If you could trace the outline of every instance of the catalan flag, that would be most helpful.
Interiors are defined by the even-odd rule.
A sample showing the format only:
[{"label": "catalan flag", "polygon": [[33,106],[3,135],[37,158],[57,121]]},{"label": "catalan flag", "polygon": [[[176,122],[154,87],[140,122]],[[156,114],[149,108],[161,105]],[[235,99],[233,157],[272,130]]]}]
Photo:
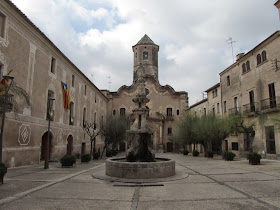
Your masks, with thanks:
[{"label": "catalan flag", "polygon": [[70,99],[69,90],[67,84],[61,81],[63,94],[64,102],[64,107],[65,109],[69,109],[70,107]]},{"label": "catalan flag", "polygon": [[[9,82],[9,79],[5,79],[3,78],[0,83],[0,95],[4,95],[5,93],[5,87],[8,86]],[[13,71],[11,70],[6,74],[8,75]]]}]

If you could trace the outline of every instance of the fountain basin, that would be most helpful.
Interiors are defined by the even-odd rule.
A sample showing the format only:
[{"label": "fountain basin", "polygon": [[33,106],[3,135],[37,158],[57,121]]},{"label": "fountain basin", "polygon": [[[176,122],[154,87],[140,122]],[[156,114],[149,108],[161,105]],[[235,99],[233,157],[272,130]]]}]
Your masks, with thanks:
[{"label": "fountain basin", "polygon": [[106,160],[106,175],[113,177],[121,178],[134,179],[148,179],[163,178],[173,176],[175,175],[175,161],[171,159],[163,158],[155,158],[157,162],[128,162],[127,163],[126,158],[110,158]]}]

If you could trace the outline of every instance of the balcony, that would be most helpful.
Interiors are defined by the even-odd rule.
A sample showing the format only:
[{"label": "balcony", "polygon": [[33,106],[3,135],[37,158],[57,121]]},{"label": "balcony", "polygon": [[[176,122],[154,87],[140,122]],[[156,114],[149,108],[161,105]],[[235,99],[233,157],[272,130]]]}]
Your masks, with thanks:
[{"label": "balcony", "polygon": [[255,115],[255,113],[259,112],[259,103],[257,102],[253,103],[251,103],[244,105],[243,106],[243,114],[248,116],[251,115]]},{"label": "balcony", "polygon": [[167,120],[165,121],[173,121],[174,119],[174,115],[167,115],[165,119]]},{"label": "balcony", "polygon": [[240,112],[240,107],[236,107],[234,108],[228,110],[228,111],[230,115],[238,115]]},{"label": "balcony", "polygon": [[262,100],[261,101],[261,110],[264,111],[273,111],[280,107],[280,97],[273,97],[275,98],[270,98]]},{"label": "balcony", "polygon": [[[11,94],[7,94],[5,109],[6,112],[10,112],[13,108],[13,104],[12,103],[13,99],[13,95]],[[1,95],[0,98],[0,112],[3,112],[5,100],[5,95]]]}]

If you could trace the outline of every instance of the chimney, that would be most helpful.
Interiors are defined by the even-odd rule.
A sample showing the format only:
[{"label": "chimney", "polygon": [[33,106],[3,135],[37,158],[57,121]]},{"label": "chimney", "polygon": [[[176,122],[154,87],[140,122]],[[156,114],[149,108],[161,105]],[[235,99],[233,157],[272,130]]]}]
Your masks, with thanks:
[{"label": "chimney", "polygon": [[244,53],[240,53],[236,55],[236,60],[238,60],[246,54]]}]

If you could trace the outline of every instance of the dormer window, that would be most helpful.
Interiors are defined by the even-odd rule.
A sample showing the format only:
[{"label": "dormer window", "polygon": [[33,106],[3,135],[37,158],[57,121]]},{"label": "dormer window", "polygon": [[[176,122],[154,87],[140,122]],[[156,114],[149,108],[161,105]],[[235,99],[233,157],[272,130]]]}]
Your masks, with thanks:
[{"label": "dormer window", "polygon": [[148,60],[148,52],[143,52],[143,60]]}]

